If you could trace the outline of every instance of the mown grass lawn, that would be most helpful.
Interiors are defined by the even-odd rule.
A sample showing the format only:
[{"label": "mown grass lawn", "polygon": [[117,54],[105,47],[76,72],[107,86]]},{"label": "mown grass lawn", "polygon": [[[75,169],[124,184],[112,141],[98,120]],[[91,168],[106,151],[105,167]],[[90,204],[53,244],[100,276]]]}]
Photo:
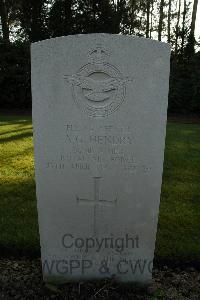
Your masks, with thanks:
[{"label": "mown grass lawn", "polygon": [[[185,259],[200,260],[200,124],[190,124],[168,123],[165,156],[164,171],[161,200],[159,222],[156,246],[156,257],[164,259]],[[32,128],[31,117],[23,116],[0,116],[0,254],[39,255],[39,240],[35,192]]]}]

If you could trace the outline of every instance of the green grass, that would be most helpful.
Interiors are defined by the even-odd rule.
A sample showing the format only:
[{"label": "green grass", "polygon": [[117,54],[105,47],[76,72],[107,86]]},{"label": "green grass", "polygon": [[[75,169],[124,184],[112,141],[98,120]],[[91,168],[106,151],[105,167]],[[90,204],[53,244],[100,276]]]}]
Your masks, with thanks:
[{"label": "green grass", "polygon": [[0,117],[0,252],[13,253],[33,253],[38,251],[39,247],[36,201],[35,194],[34,167],[33,152],[32,129],[32,124],[31,117],[19,116],[20,117],[12,116]]},{"label": "green grass", "polygon": [[191,124],[169,123],[167,126],[167,132],[163,180],[160,208],[159,223],[157,236],[156,251],[157,256],[163,258],[194,259],[200,259],[200,124]]},{"label": "green grass", "polygon": [[[200,141],[200,124],[191,124],[169,123],[167,127],[167,134],[165,156],[164,170],[158,229],[156,247],[156,257],[164,259],[179,259],[200,260]],[[32,129],[31,118],[26,116],[0,116],[0,233],[0,253],[9,253],[30,254],[39,253],[39,241],[35,192]]]}]

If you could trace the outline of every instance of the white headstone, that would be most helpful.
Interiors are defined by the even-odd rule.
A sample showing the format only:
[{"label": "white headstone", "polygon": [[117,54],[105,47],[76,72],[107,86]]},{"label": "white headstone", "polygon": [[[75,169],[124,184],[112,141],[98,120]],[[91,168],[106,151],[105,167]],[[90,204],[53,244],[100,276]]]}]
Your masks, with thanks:
[{"label": "white headstone", "polygon": [[121,281],[133,281],[147,283],[151,280],[152,260],[153,260],[158,216],[162,176],[166,122],[170,50],[167,44],[147,39],[128,36],[101,34],[89,34],[56,38],[32,44],[32,83],[36,181],[43,273],[45,281],[57,282],[72,280],[97,279],[114,276]]}]

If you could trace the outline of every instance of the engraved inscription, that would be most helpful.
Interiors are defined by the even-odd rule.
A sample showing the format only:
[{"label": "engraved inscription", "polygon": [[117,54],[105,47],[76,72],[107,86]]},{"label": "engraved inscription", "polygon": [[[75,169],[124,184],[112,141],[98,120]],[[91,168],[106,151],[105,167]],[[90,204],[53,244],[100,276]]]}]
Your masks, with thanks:
[{"label": "engraved inscription", "polygon": [[[64,147],[60,153],[57,153],[56,157],[52,158],[46,164],[47,169],[53,169],[62,171],[69,169],[75,171],[87,172],[93,170],[99,171],[110,170],[115,170],[127,174],[145,174],[148,176],[152,170],[151,166],[146,164],[146,160],[142,160],[137,157],[134,152],[130,153],[130,148],[136,143],[135,138],[135,131],[129,126],[120,127],[106,124],[98,126],[82,126],[75,124],[66,124],[64,128],[63,137]],[[64,148],[66,144],[67,148]]]}]

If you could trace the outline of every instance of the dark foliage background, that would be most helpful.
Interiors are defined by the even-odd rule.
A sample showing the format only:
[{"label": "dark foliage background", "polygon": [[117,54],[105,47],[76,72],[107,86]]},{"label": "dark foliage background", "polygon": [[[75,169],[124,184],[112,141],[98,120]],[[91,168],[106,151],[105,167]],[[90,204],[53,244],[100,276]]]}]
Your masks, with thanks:
[{"label": "dark foliage background", "polygon": [[30,53],[29,46],[25,44],[19,43],[7,45],[1,44],[0,47],[0,55],[1,59],[0,64],[0,89],[1,93],[0,98],[0,107],[6,109],[31,109],[31,90],[30,67]]},{"label": "dark foliage background", "polygon": [[200,115],[200,52],[199,52],[188,58],[181,58],[177,61],[176,57],[172,53],[171,62],[171,66],[169,86],[169,98],[168,111],[170,112],[186,114],[196,114]]},{"label": "dark foliage background", "polygon": [[[180,9],[174,13],[171,9],[175,0],[167,1],[162,0],[155,2],[154,0],[140,1],[130,1],[120,0],[116,1],[102,0],[37,0],[39,1],[32,0],[28,1],[24,0],[0,0],[0,14],[2,26],[2,37],[0,37],[0,109],[20,109],[24,110],[31,109],[30,54],[30,43],[48,38],[71,34],[99,32],[116,33],[136,35],[151,38],[153,32],[158,34],[159,41],[165,36],[172,46],[169,100],[169,112],[187,114],[200,114],[200,52],[195,52],[194,23],[195,25],[195,6],[189,9],[189,5],[186,0],[184,2],[184,9],[181,13]],[[15,28],[16,38],[11,43],[10,24],[14,24],[11,28]],[[152,18],[157,18],[157,23],[152,22]],[[174,29],[170,25],[173,19]],[[194,0],[194,4],[198,4],[198,0]],[[188,14],[192,11],[192,15]]]}]

